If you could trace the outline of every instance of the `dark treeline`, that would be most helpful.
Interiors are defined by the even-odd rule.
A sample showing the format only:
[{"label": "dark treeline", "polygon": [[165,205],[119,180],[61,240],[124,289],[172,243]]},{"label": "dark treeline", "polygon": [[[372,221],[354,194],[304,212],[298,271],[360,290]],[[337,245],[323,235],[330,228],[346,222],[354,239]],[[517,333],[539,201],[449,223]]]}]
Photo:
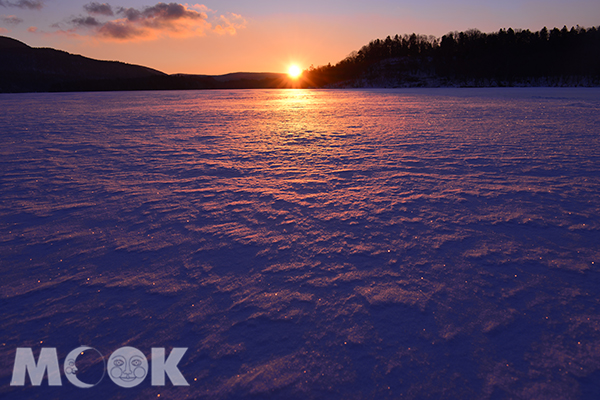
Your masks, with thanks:
[{"label": "dark treeline", "polygon": [[374,40],[335,65],[322,66],[305,71],[304,83],[307,87],[364,86],[440,86],[449,85],[472,86],[549,85],[600,85],[600,27],[584,28],[578,26],[570,29],[566,27],[549,30],[545,28],[539,31],[503,29],[495,33],[483,33],[475,29],[462,32],[452,32],[440,38],[414,34]]}]

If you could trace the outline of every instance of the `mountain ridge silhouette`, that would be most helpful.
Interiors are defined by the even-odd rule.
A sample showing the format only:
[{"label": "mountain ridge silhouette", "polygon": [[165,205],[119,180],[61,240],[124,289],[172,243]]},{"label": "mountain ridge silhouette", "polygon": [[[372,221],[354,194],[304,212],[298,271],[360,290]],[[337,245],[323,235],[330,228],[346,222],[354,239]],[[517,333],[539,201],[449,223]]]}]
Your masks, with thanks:
[{"label": "mountain ridge silhouette", "polygon": [[18,40],[5,36],[0,36],[0,92],[47,92],[72,91],[152,90],[211,89],[264,88],[289,87],[287,74],[239,72],[220,75],[168,74],[152,68],[116,61],[99,60],[51,48],[34,48]]}]

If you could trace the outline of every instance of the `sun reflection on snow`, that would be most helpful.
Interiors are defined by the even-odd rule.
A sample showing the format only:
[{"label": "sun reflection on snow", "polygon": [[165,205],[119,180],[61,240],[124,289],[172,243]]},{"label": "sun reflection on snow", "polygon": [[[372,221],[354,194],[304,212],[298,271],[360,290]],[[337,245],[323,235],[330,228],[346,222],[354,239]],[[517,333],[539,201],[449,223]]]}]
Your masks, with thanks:
[{"label": "sun reflection on snow", "polygon": [[305,89],[296,89],[282,92],[282,94],[278,101],[281,107],[296,107],[301,106],[305,107],[308,106],[313,105],[316,99],[315,92],[311,90]]}]

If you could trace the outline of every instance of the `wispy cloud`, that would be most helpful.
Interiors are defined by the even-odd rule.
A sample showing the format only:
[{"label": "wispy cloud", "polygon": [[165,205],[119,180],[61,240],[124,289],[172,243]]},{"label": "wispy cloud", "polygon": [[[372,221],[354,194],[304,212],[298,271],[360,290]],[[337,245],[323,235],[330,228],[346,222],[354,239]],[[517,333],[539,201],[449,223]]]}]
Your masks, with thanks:
[{"label": "wispy cloud", "polygon": [[236,33],[240,29],[244,28],[247,22],[240,14],[230,13],[226,16],[222,15],[221,14],[218,20],[218,24],[215,26],[214,31],[219,34],[228,34],[232,35]]},{"label": "wispy cloud", "polygon": [[13,7],[27,9],[34,9],[38,10],[43,8],[44,4],[44,0],[26,0],[10,1],[0,0],[0,6],[9,7]]},{"label": "wispy cloud", "polygon": [[17,25],[23,22],[23,19],[17,17],[13,15],[7,15],[9,16],[4,16],[0,17],[0,19],[3,23],[11,25]]},{"label": "wispy cloud", "polygon": [[102,3],[102,4],[95,2],[93,2],[88,4],[84,5],[84,8],[86,12],[92,15],[96,15],[113,16],[114,12],[111,5],[107,3]]},{"label": "wispy cloud", "polygon": [[[214,12],[204,5],[198,4],[192,5],[176,3],[160,3],[140,9],[136,8],[114,7],[107,3],[92,2],[85,5],[84,10],[87,14],[71,18],[68,22],[69,29],[61,29],[60,33],[90,35],[103,39],[124,41],[133,40],[146,40],[161,37],[179,37],[202,36],[209,32],[213,31],[219,34],[235,34],[237,30],[244,27],[246,22],[240,15],[234,14],[222,15],[215,18]],[[62,28],[61,24],[55,25]]]},{"label": "wispy cloud", "polygon": [[91,16],[83,16],[81,17],[77,17],[72,19],[70,22],[77,27],[98,27],[102,25],[102,23],[100,22],[95,18]]}]

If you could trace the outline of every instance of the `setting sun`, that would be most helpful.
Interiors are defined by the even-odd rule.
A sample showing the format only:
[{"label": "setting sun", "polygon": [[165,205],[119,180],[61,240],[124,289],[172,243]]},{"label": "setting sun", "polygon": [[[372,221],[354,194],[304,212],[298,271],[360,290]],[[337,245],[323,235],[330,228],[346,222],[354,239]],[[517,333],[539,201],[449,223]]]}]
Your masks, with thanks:
[{"label": "setting sun", "polygon": [[300,67],[296,65],[291,65],[288,69],[288,74],[292,79],[296,79],[299,78],[302,73],[302,71]]}]

